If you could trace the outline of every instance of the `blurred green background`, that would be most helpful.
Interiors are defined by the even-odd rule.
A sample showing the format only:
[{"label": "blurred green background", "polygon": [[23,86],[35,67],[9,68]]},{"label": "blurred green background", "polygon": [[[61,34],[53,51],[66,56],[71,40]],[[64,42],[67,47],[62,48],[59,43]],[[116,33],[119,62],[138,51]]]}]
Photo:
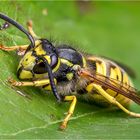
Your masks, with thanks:
[{"label": "blurred green background", "polygon": [[[137,88],[139,89],[140,81],[140,67],[139,63],[140,55],[140,2],[92,2],[88,1],[86,2],[78,1],[66,2],[62,1],[58,2],[53,1],[43,2],[35,2],[0,1],[0,12],[4,13],[17,21],[26,27],[26,22],[30,19],[32,20],[35,32],[40,36],[50,38],[56,41],[56,43],[66,43],[71,44],[75,47],[77,47],[86,52],[106,56],[123,63],[133,68],[136,73],[137,77],[133,80]],[[36,88],[27,87],[15,89],[11,88],[6,81],[8,77],[12,77],[16,79],[16,70],[18,63],[18,58],[15,52],[9,53],[0,51],[0,109],[0,138],[32,138],[75,139],[93,138],[100,139],[122,139],[126,138],[133,139],[140,138],[140,119],[130,117],[121,111],[101,108],[79,101],[77,104],[76,109],[71,121],[70,121],[67,129],[63,133],[57,129],[64,117],[64,113],[68,110],[69,103],[57,104],[53,96],[40,89]],[[0,44],[11,45],[25,44],[29,43],[25,35],[12,26],[10,28],[0,32]],[[136,112],[140,112],[140,107],[134,104],[130,108]],[[31,100],[19,95],[17,91],[27,94],[31,97]],[[0,24],[5,23],[1,19]]]}]

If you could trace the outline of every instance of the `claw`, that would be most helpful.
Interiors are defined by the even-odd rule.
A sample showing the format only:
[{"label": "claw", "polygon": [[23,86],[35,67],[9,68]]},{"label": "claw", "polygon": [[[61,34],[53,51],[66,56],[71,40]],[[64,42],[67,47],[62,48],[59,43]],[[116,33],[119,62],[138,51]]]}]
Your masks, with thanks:
[{"label": "claw", "polygon": [[19,56],[23,56],[25,54],[26,50],[21,48],[20,47],[18,51],[17,52],[17,53]]},{"label": "claw", "polygon": [[3,50],[4,50],[3,44],[2,46],[0,43],[0,49]]},{"label": "claw", "polygon": [[33,25],[32,20],[28,20],[30,21],[27,21],[27,26],[31,27],[31,29]]},{"label": "claw", "polygon": [[1,44],[0,45],[0,50],[2,50],[7,51],[11,49],[7,47],[6,47]]},{"label": "claw", "polygon": [[22,84],[22,82],[19,82],[11,78],[9,78],[8,81],[12,86],[21,86]]},{"label": "claw", "polygon": [[59,129],[63,131],[64,130],[66,129],[66,124],[61,124],[59,128]]}]

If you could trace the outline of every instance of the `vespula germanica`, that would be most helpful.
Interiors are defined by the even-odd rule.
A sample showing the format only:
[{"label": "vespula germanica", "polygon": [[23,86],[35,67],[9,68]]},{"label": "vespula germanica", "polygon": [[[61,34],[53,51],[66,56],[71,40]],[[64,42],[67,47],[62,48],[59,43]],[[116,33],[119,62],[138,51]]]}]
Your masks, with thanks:
[{"label": "vespula germanica", "polygon": [[[31,22],[28,22],[28,31],[26,30],[18,23],[4,14],[0,13],[0,18],[13,25],[25,34],[26,34],[29,40],[30,40],[30,44],[28,45],[15,46],[7,47],[1,44],[0,49],[6,51],[13,51],[17,50],[19,55],[22,57],[19,63],[17,71],[17,76],[21,81],[16,81],[12,79],[9,79],[10,84],[14,86],[36,86],[44,88],[46,90],[51,90],[54,95],[59,102],[67,101],[71,102],[68,112],[60,126],[61,129],[65,129],[70,118],[74,111],[77,101],[77,97],[80,97],[87,101],[89,101],[101,105],[108,105],[112,104],[123,110],[126,113],[132,116],[136,117],[140,117],[140,114],[129,111],[126,107],[133,101],[140,105],[140,98],[137,93],[137,91],[134,87],[128,75],[132,75],[126,67],[118,63],[107,58],[97,56],[83,53],[66,44],[62,44],[56,47],[52,43],[52,42],[45,38],[39,38],[33,31]],[[5,27],[3,25],[2,29]]]}]

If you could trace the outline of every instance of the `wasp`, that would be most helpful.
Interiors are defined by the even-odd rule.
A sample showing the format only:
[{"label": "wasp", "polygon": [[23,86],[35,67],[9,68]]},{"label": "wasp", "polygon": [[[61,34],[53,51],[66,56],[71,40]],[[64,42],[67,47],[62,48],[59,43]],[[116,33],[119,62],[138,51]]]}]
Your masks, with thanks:
[{"label": "wasp", "polygon": [[86,54],[81,52],[77,50],[71,46],[66,44],[61,44],[55,47],[52,42],[45,38],[40,38],[35,34],[33,30],[31,21],[27,23],[28,31],[22,26],[14,20],[10,18],[2,13],[0,13],[0,18],[4,20],[8,23],[13,25],[27,36],[31,44],[24,45],[7,47],[1,44],[0,49],[6,51],[18,51],[18,53],[21,57],[17,71],[17,77],[22,81],[17,81],[13,79],[9,79],[10,84],[13,86],[32,86],[41,87],[44,89],[52,92],[58,102],[64,102],[66,101],[71,102],[68,112],[59,128],[65,129],[70,118],[74,112],[75,106],[76,106],[77,98],[81,98],[88,102],[92,102],[99,105],[108,106],[112,105],[116,106],[131,116],[140,117],[140,114],[129,111],[127,108],[132,101],[140,105],[140,98],[137,91],[134,87],[129,77],[133,76],[132,71],[128,67],[110,59],[103,57],[90,54]]}]

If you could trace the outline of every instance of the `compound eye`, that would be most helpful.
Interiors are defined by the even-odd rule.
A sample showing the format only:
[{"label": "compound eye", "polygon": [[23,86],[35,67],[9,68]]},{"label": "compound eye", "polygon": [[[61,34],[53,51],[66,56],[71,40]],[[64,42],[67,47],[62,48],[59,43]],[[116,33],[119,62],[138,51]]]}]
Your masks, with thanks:
[{"label": "compound eye", "polygon": [[[40,61],[42,62],[37,62],[33,68],[33,72],[36,74],[42,74],[47,72],[47,70],[44,62]],[[57,65],[58,63],[58,58],[56,54],[52,54],[50,57],[51,61],[50,65],[53,70]]]},{"label": "compound eye", "polygon": [[33,69],[33,72],[36,74],[42,74],[47,72],[46,67],[45,69],[45,64],[43,62],[39,62],[41,63],[36,64]]},{"label": "compound eye", "polygon": [[51,64],[50,64],[52,69],[55,68],[58,62],[58,56],[57,58],[56,54],[54,54],[50,56],[51,60]]}]

